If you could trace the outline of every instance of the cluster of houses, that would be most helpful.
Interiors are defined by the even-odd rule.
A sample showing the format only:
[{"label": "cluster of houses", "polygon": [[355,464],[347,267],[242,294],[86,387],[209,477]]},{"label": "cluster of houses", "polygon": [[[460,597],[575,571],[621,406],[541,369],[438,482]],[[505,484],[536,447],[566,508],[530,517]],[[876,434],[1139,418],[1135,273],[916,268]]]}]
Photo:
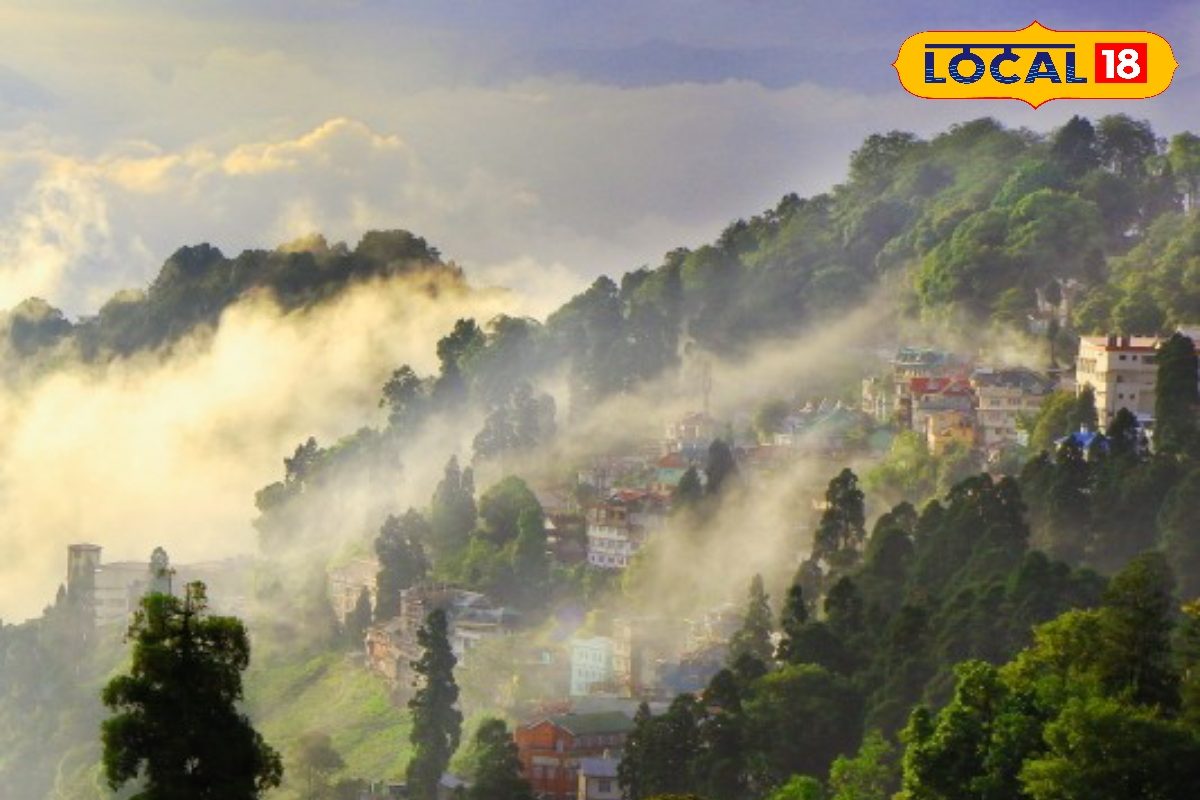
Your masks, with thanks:
[{"label": "cluster of houses", "polygon": [[939,455],[956,446],[978,451],[990,460],[1009,446],[1025,443],[1025,432],[1019,423],[1022,417],[1032,419],[1050,393],[1071,384],[1064,373],[1045,374],[1023,367],[999,367],[974,364],[951,353],[933,349],[904,347],[900,349],[890,363],[889,373],[863,380],[861,409],[879,422],[914,431],[923,438],[930,452]]}]

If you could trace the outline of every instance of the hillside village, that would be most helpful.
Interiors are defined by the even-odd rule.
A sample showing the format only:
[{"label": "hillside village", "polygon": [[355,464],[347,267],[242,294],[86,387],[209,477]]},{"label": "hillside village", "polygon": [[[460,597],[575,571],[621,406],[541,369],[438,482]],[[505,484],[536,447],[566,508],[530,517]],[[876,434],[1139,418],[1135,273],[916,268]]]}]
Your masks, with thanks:
[{"label": "hillside village", "polygon": [[[586,461],[561,485],[532,487],[543,514],[548,558],[559,566],[619,576],[667,524],[683,483],[705,478],[713,450],[726,445],[744,481],[754,482],[806,457],[837,463],[852,455],[879,459],[899,432],[915,434],[934,457],[955,450],[968,454],[978,469],[996,469],[1006,450],[1028,448],[1031,427],[1044,403],[1056,393],[1094,392],[1097,426],[1063,438],[1088,448],[1104,440],[1103,434],[1121,408],[1134,413],[1144,445],[1153,449],[1155,359],[1162,337],[1082,336],[1074,370],[997,366],[933,348],[902,347],[885,361],[885,371],[862,380],[859,404],[819,399],[790,404],[755,419],[751,409],[724,422],[703,411],[665,422],[661,438],[624,453],[607,453]],[[477,653],[495,639],[517,641],[523,694],[495,695],[492,709],[515,719],[514,737],[525,776],[539,797],[549,800],[613,800],[620,797],[616,769],[638,705],[645,702],[661,713],[678,694],[700,692],[728,660],[729,641],[743,622],[743,608],[730,604],[698,609],[686,620],[645,614],[578,621],[555,619],[550,634],[530,635],[523,613],[480,592],[427,578],[402,590],[397,614],[367,624],[351,657],[386,684],[396,704],[407,698],[415,680],[410,665],[420,657],[417,632],[433,609],[447,613],[451,647],[461,669],[470,668]],[[121,630],[147,591],[177,591],[187,581],[202,580],[209,585],[215,611],[244,614],[252,575],[249,560],[173,566],[160,548],[148,562],[102,562],[100,546],[78,543],[69,548],[67,578],[61,594],[90,609],[91,626],[103,635]],[[381,566],[376,558],[355,557],[327,569],[325,590],[333,617],[348,625],[365,600],[374,609]],[[363,797],[404,797],[402,785],[374,784]],[[443,782],[447,798],[463,781],[448,774]],[[822,509],[821,485],[812,486],[814,514]]]}]

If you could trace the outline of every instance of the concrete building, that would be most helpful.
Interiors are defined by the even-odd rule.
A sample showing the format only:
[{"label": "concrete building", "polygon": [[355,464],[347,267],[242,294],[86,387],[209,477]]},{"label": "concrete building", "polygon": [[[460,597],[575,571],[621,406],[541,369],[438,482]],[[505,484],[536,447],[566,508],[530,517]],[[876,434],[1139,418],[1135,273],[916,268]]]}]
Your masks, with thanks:
[{"label": "concrete building", "polygon": [[587,511],[587,561],[591,566],[606,569],[624,569],[651,533],[665,523],[666,502],[664,498],[651,492],[623,490],[613,492],[602,502]]},{"label": "concrete building", "polygon": [[1093,388],[1099,424],[1103,430],[1121,408],[1126,408],[1144,423],[1153,423],[1157,361],[1156,355],[1160,340],[1157,336],[1082,336],[1076,363],[1076,386],[1079,393],[1088,385]]},{"label": "concrete building", "polygon": [[970,383],[976,395],[976,423],[978,445],[988,454],[994,453],[1009,445],[1020,443],[1019,417],[1026,416],[1030,418],[1036,415],[1046,397],[1055,390],[1055,380],[1026,368],[1002,368],[980,367],[971,374]]},{"label": "concrete building", "polygon": [[584,696],[600,690],[612,690],[615,685],[614,653],[615,647],[614,639],[608,637],[597,636],[593,637],[572,639],[569,645],[571,672],[569,691],[572,696]]},{"label": "concrete building", "polygon": [[938,377],[928,378],[921,377],[910,379],[908,383],[908,397],[902,402],[901,417],[917,433],[924,435],[928,429],[928,418],[940,412],[952,411],[973,415],[975,398],[971,385],[965,378],[949,377]]},{"label": "concrete building", "polygon": [[67,594],[72,604],[90,614],[96,626],[124,627],[138,609],[142,598],[149,592],[173,593],[180,596],[188,584],[199,581],[207,586],[209,609],[215,613],[241,615],[245,609],[247,590],[248,561],[241,559],[231,559],[172,567],[165,551],[158,547],[147,561],[103,562],[101,546],[82,543],[68,546],[67,580],[66,584]]}]

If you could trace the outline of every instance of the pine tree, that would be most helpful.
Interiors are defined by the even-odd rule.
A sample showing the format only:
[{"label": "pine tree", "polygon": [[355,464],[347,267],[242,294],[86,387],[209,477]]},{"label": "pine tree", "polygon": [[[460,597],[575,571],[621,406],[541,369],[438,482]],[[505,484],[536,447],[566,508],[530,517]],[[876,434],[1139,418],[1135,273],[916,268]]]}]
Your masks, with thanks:
[{"label": "pine tree", "polygon": [[741,628],[732,637],[729,644],[729,664],[735,664],[741,655],[750,655],[767,665],[772,658],[773,650],[771,641],[772,619],[768,596],[765,592],[761,575],[756,574],[751,581],[748,597],[748,601]]},{"label": "pine tree", "polygon": [[799,582],[792,584],[788,591],[781,617],[780,624],[782,635],[776,654],[776,660],[791,663],[798,663],[800,654],[797,647],[798,641],[809,618],[808,608],[804,596],[803,588]]},{"label": "pine tree", "polygon": [[718,494],[726,483],[737,477],[737,466],[732,451],[727,443],[720,439],[716,439],[710,445],[705,469],[706,473],[705,491],[711,495]]},{"label": "pine tree", "polygon": [[476,523],[477,510],[474,497],[475,491],[472,469],[460,470],[457,458],[452,456],[445,468],[443,478],[439,483],[432,498],[430,522],[431,530],[431,541],[435,556],[439,558],[456,553],[466,545],[470,534]]},{"label": "pine tree", "polygon": [[1157,360],[1154,447],[1156,452],[1174,454],[1188,453],[1196,446],[1197,438],[1196,410],[1200,401],[1197,394],[1197,360],[1194,341],[1177,332],[1158,349]]},{"label": "pine tree", "polygon": [[375,541],[375,548],[381,569],[376,578],[376,597],[375,620],[380,621],[390,619],[400,612],[401,593],[423,579],[428,571],[429,564],[421,541],[429,537],[429,526],[419,512],[410,508],[403,517],[388,516]]},{"label": "pine tree", "polygon": [[422,649],[422,656],[411,665],[418,678],[416,692],[408,704],[412,719],[410,738],[414,751],[406,772],[410,796],[415,800],[436,800],[437,785],[460,741],[462,716],[456,705],[459,693],[453,674],[456,659],[451,650],[448,635],[448,621],[444,612],[438,608],[432,612],[417,633],[418,644]]},{"label": "pine tree", "polygon": [[854,472],[847,468],[830,481],[825,495],[826,507],[822,514],[814,539],[813,555],[827,564],[835,571],[845,571],[855,566],[860,559],[866,537],[865,526],[864,495],[858,484],[858,479]]},{"label": "pine tree", "polygon": [[695,467],[689,467],[684,473],[672,494],[672,508],[681,509],[694,507],[704,496],[704,489],[698,473]]}]

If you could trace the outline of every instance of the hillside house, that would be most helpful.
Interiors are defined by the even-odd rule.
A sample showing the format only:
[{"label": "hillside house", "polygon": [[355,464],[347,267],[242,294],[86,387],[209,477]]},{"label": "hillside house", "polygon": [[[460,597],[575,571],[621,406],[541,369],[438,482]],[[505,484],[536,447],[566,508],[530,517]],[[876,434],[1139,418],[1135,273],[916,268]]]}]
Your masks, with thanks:
[{"label": "hillside house", "polygon": [[577,796],[578,800],[624,800],[625,796],[619,786],[618,773],[620,759],[608,755],[597,758],[584,758],[580,760],[578,772],[578,785]]},{"label": "hillside house", "polygon": [[956,377],[934,377],[932,378],[912,378],[908,384],[908,397],[902,404],[901,417],[913,431],[923,435],[928,429],[928,418],[937,412],[954,411],[973,416],[975,398],[973,389],[967,379]]},{"label": "hillside house", "polygon": [[468,658],[470,651],[485,639],[506,635],[516,626],[518,614],[507,608],[495,606],[486,595],[435,583],[424,583],[401,592],[401,610],[395,618],[370,627],[364,640],[368,667],[385,678],[395,687],[408,687],[412,680],[410,663],[420,657],[421,652],[417,640],[417,633],[430,613],[439,608],[447,614],[449,639],[454,656],[463,664]]},{"label": "hillside house", "polygon": [[524,776],[529,780],[536,795],[544,800],[577,800],[579,789],[579,771],[583,759],[601,757],[620,751],[633,727],[632,719],[619,711],[593,714],[566,714],[537,719],[518,726],[514,735]]},{"label": "hillside house", "polygon": [[667,502],[665,497],[654,492],[634,490],[617,490],[587,512],[587,561],[593,567],[624,570],[648,536],[665,524]]},{"label": "hillside house", "polygon": [[1055,390],[1055,381],[1048,376],[1026,368],[1002,368],[980,367],[971,374],[970,383],[976,395],[976,413],[977,443],[987,454],[993,454],[1010,445],[1020,443],[1019,419],[1023,416],[1031,418],[1036,415],[1046,397]]}]

